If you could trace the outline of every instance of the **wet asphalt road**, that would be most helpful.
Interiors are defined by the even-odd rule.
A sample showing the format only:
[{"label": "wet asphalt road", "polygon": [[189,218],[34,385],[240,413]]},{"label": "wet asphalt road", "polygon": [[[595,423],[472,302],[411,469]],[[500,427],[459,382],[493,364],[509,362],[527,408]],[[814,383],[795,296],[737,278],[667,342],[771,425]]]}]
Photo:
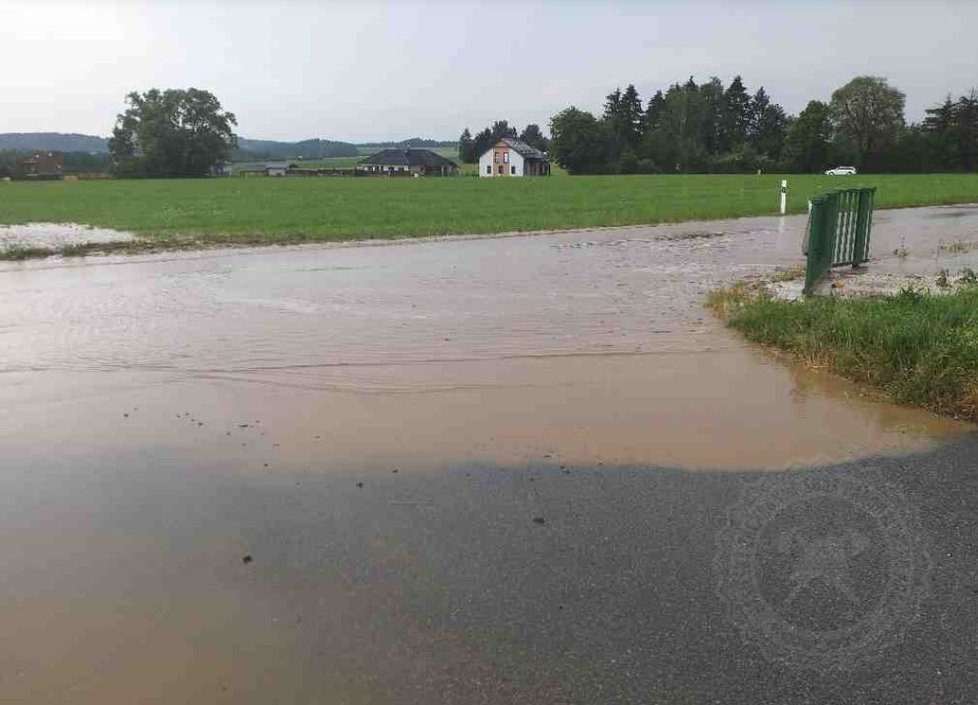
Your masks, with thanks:
[{"label": "wet asphalt road", "polygon": [[[929,453],[782,473],[698,472],[653,467],[582,467],[540,463],[521,468],[465,466],[368,474],[288,468],[253,476],[177,462],[169,455],[77,457],[36,452],[44,474],[61,477],[61,492],[77,498],[68,516],[25,472],[5,478],[4,536],[49,559],[29,577],[82,612],[92,610],[93,591],[123,622],[149,602],[178,633],[177,649],[189,651],[198,663],[175,665],[156,624],[140,640],[115,635],[104,614],[76,632],[59,624],[65,655],[79,648],[110,655],[114,637],[137,659],[157,658],[157,665],[129,690],[112,690],[127,679],[104,662],[79,687],[57,679],[23,697],[23,702],[53,702],[73,693],[142,693],[146,701],[354,703],[974,703],[978,586],[978,439],[968,439]],[[3,687],[57,672],[57,661],[31,661],[30,638],[7,644]],[[51,562],[49,540],[32,529],[45,521],[68,527],[52,539],[66,554]],[[55,628],[57,613],[30,615],[30,600],[22,603],[33,629]],[[104,546],[106,536],[126,536],[135,548]],[[4,589],[15,591],[20,576],[7,574]],[[58,584],[72,583],[70,597],[57,595]]]},{"label": "wet asphalt road", "polygon": [[[355,587],[390,581],[394,591],[344,615],[376,638],[345,640],[327,627],[306,635],[308,651],[342,652],[369,682],[370,700],[379,702],[716,703],[967,703],[975,700],[978,615],[978,441],[970,440],[930,454],[801,471],[891,493],[899,499],[876,512],[853,504],[860,493],[798,486],[799,476],[687,472],[662,468],[527,468],[525,473],[491,468],[455,468],[437,478],[375,477],[356,490],[336,477],[304,483],[300,499],[290,487],[262,488],[249,508],[256,571],[288,583],[308,581],[308,557],[318,536],[334,537],[322,556]],[[804,563],[805,547],[767,566],[762,536],[743,585],[721,579],[730,564],[730,512],[756,491],[758,481],[764,486],[792,483],[770,516],[758,517],[761,533],[794,506],[834,499],[834,522],[811,506],[791,525],[806,532],[808,545],[854,528],[870,537],[899,523],[887,511],[905,512],[906,523],[895,532],[901,546],[875,546],[837,562],[816,551],[797,602],[787,609],[775,593]],[[267,523],[259,521],[270,496],[291,506],[287,526],[270,511]],[[892,586],[904,578],[915,584],[912,599]],[[788,636],[795,629],[806,629],[815,640],[799,643]],[[766,628],[765,619],[782,620],[784,630]],[[833,569],[841,568],[842,583],[833,583]]]},{"label": "wet asphalt road", "polygon": [[[491,468],[455,468],[436,478],[395,475],[371,478],[359,489],[348,479],[318,477],[300,490],[258,483],[250,500],[234,510],[248,512],[255,574],[274,577],[275,585],[315,583],[309,574],[311,553],[343,575],[351,594],[389,584],[365,601],[349,598],[349,613],[323,615],[322,629],[305,632],[302,651],[323,656],[309,664],[311,676],[339,660],[366,682],[365,700],[377,702],[704,703],[973,703],[978,687],[976,668],[978,576],[978,443],[972,439],[923,456],[873,460],[791,474],[695,473],[659,468],[588,468],[530,467],[524,472]],[[758,517],[760,533],[787,517],[812,546],[820,538],[861,530],[868,541],[897,524],[898,546],[872,546],[833,565],[831,554],[809,556],[810,577],[790,608],[775,593],[805,562],[805,547],[768,565],[762,536],[741,585],[721,578],[731,565],[730,512],[756,493],[759,481],[766,488],[790,483],[771,515]],[[805,473],[888,493],[897,500],[874,512],[859,502],[859,491],[797,484]],[[913,583],[913,598],[893,587],[903,579]],[[283,524],[274,505],[288,503],[290,520]],[[806,630],[814,639],[795,641],[793,630]],[[764,625],[770,619],[782,622],[782,630]],[[317,620],[297,608],[295,618]],[[332,629],[333,619],[355,623]],[[788,515],[801,506],[801,520]]]}]

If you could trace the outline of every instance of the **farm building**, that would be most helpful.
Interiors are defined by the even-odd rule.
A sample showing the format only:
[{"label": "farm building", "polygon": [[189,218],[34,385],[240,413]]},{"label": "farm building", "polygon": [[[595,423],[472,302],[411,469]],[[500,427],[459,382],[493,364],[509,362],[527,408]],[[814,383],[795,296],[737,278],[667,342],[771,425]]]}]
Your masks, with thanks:
[{"label": "farm building", "polygon": [[510,176],[538,176],[550,174],[550,163],[546,154],[535,148],[521,141],[511,138],[503,138],[479,158],[479,174],[483,177]]},{"label": "farm building", "polygon": [[59,154],[52,152],[39,152],[21,161],[20,165],[20,173],[24,178],[33,179],[60,179],[63,174],[63,161]]},{"label": "farm building", "polygon": [[285,176],[292,170],[296,168],[295,163],[281,162],[272,162],[274,163],[254,164],[246,164],[239,167],[236,173],[245,176]]},{"label": "farm building", "polygon": [[392,148],[383,150],[360,161],[356,168],[358,172],[369,174],[401,176],[415,175],[422,176],[448,176],[457,174],[458,168],[456,163],[430,150],[424,149],[402,148]]}]

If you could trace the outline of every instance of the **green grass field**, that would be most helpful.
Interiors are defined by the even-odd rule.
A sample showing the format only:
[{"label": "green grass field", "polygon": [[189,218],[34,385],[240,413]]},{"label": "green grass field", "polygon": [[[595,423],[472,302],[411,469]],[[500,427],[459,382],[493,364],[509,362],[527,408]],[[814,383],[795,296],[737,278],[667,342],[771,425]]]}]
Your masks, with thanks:
[{"label": "green grass field", "polygon": [[799,301],[773,300],[758,289],[743,285],[711,293],[708,304],[732,327],[742,332],[749,340],[781,350],[812,367],[821,368],[878,389],[895,402],[921,406],[949,416],[978,420],[978,289],[973,285],[963,286],[953,293],[941,295],[923,294],[907,290],[897,296],[863,298],[815,297]]},{"label": "green grass field", "polygon": [[[438,235],[581,228],[776,214],[780,175],[663,175],[659,176],[609,176],[524,179],[436,178],[416,179],[350,178],[237,178],[198,180],[121,180],[35,183],[0,182],[0,224],[35,222],[71,222],[130,231],[144,236],[149,242],[139,247],[201,247],[226,244],[277,244]],[[850,177],[788,176],[790,212],[804,212],[809,195],[843,186],[869,185],[878,187],[878,208],[978,201],[977,175],[890,175]]]}]

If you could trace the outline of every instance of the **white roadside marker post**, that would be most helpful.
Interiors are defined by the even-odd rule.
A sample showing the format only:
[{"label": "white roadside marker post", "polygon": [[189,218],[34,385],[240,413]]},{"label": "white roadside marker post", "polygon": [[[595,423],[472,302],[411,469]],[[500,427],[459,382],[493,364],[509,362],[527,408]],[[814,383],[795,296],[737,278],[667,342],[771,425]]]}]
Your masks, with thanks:
[{"label": "white roadside marker post", "polygon": [[780,197],[780,212],[782,216],[786,214],[786,206],[787,184],[787,180],[781,180]]}]

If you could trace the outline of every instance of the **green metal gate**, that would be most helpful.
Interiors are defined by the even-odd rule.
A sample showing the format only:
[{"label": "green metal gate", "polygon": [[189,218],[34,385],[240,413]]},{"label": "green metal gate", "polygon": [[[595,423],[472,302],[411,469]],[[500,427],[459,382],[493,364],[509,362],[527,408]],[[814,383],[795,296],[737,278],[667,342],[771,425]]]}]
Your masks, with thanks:
[{"label": "green metal gate", "polygon": [[854,188],[827,192],[813,198],[803,249],[807,259],[804,293],[810,294],[819,280],[833,267],[847,265],[857,267],[868,260],[875,192],[876,188]]}]

